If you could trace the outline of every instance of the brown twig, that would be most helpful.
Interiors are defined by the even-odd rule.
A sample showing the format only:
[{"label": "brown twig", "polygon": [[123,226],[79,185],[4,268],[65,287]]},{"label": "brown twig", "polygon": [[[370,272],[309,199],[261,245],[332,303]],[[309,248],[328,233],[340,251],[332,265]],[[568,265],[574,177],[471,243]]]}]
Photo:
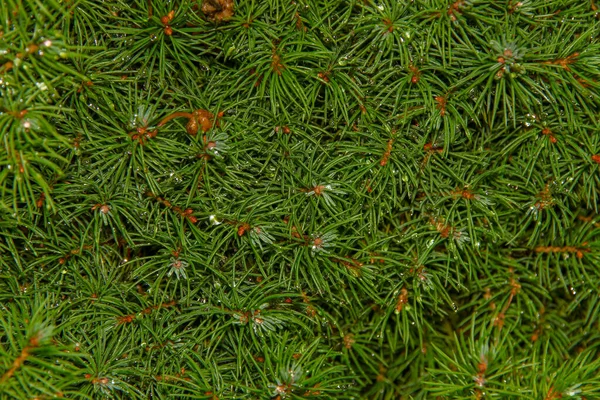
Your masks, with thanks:
[{"label": "brown twig", "polygon": [[29,339],[29,344],[23,348],[20,354],[13,362],[11,368],[4,373],[0,379],[0,384],[5,382],[12,377],[15,373],[25,362],[32,352],[34,350],[40,346],[41,335],[39,333]]}]

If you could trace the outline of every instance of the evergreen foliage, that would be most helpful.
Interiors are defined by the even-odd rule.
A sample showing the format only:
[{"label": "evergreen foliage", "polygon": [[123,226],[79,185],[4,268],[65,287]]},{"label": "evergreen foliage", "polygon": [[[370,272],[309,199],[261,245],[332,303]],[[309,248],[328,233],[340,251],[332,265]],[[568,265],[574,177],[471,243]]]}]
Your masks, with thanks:
[{"label": "evergreen foliage", "polygon": [[600,200],[600,3],[590,0],[160,0],[0,0],[0,399],[74,398],[331,399],[589,399],[600,398]]}]

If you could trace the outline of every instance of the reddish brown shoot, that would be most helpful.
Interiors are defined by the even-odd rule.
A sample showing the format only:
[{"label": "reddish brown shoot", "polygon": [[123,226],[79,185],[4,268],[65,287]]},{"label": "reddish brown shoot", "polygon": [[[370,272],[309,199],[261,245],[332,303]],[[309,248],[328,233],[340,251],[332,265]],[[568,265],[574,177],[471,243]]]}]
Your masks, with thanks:
[{"label": "reddish brown shoot", "polygon": [[438,96],[434,98],[437,104],[436,103],[436,108],[440,111],[440,115],[443,117],[446,113],[446,110],[447,100],[446,96]]},{"label": "reddish brown shoot", "polygon": [[281,132],[285,134],[289,134],[291,133],[291,129],[286,125],[284,126],[276,126],[274,130],[276,134],[277,133]]},{"label": "reddish brown shoot", "polygon": [[447,238],[449,237],[452,232],[453,234],[454,229],[452,226],[445,224],[443,220],[435,218],[430,218],[430,222],[440,234],[441,238]]},{"label": "reddish brown shoot", "polygon": [[421,75],[421,73],[419,69],[415,66],[410,64],[409,69],[411,73],[411,83],[414,84],[418,83],[420,79]]},{"label": "reddish brown shoot", "polygon": [[383,364],[379,364],[378,373],[376,380],[378,382],[385,382],[386,380],[386,373],[387,371],[384,365]]},{"label": "reddish brown shoot", "polygon": [[[163,303],[158,305],[150,306],[144,309],[140,313],[140,315],[145,315],[150,314],[153,310],[157,310],[163,308],[169,308],[174,306],[178,303],[174,300]],[[117,324],[120,325],[130,323],[135,319],[136,315],[135,313],[117,317]]]},{"label": "reddish brown shoot", "polygon": [[303,397],[321,396],[321,391],[319,390],[315,390],[318,389],[320,387],[320,383],[315,383],[317,384],[313,385],[312,389],[307,390],[303,395]]},{"label": "reddish brown shoot", "polygon": [[452,21],[456,21],[457,19],[457,15],[461,15],[461,9],[464,5],[464,0],[458,0],[449,6],[447,13]]},{"label": "reddish brown shoot", "polygon": [[133,141],[138,141],[139,145],[144,145],[147,141],[157,136],[157,129],[151,131],[146,128],[148,127],[139,127],[133,132],[128,133]]},{"label": "reddish brown shoot", "polygon": [[80,93],[87,87],[89,87],[93,86],[93,82],[91,81],[84,81],[78,89],[77,92]]},{"label": "reddish brown shoot", "polygon": [[487,370],[488,366],[488,364],[487,360],[483,354],[482,354],[480,358],[480,361],[477,366],[477,374],[475,378],[475,383],[476,381],[477,386],[482,387],[485,385],[485,374]]},{"label": "reddish brown shoot", "polygon": [[441,153],[443,152],[443,148],[438,146],[438,145],[430,143],[428,143],[424,145],[424,151],[431,153],[436,152]]},{"label": "reddish brown shoot", "polygon": [[44,201],[46,197],[45,193],[43,192],[42,192],[36,202],[36,206],[37,208],[41,208],[43,205]]},{"label": "reddish brown shoot", "polygon": [[90,374],[85,374],[84,377],[89,380],[90,380],[91,383],[95,385],[108,385],[110,381],[109,378],[105,377],[99,378],[101,377],[92,378],[92,375]]},{"label": "reddish brown shoot", "polygon": [[[536,342],[540,337],[543,333],[543,325],[539,325],[535,330],[531,336],[531,340],[532,342]],[[543,314],[544,310],[542,306],[542,310],[540,311],[540,315]]]},{"label": "reddish brown shoot", "polygon": [[[213,113],[203,109],[198,109],[191,113],[181,112],[175,112],[162,119],[157,126],[158,128],[164,125],[169,121],[175,118],[181,117],[188,118],[188,122],[186,125],[187,134],[196,135],[200,127],[204,133],[205,133],[211,129],[213,125],[215,117]],[[216,126],[219,126],[219,119],[224,115],[221,111],[217,116]]]},{"label": "reddish brown shoot", "polygon": [[[364,264],[355,259],[353,259],[350,261],[339,259],[332,257],[331,256],[331,261],[338,263],[344,266],[357,275],[361,274],[360,273],[360,270],[363,265]],[[316,243],[316,238],[315,241]]]},{"label": "reddish brown shoot", "polygon": [[160,20],[164,27],[163,30],[165,34],[165,35],[170,36],[173,34],[173,31],[170,25],[170,24],[173,19],[175,14],[175,10],[171,10],[167,15],[162,16]]},{"label": "reddish brown shoot", "polygon": [[305,27],[303,22],[299,14],[299,13],[296,12],[294,16],[296,29],[299,30],[303,31],[307,31],[307,28]]},{"label": "reddish brown shoot", "polygon": [[160,127],[164,125],[169,121],[175,118],[182,117],[190,119],[194,117],[192,113],[180,112],[175,112],[166,117],[162,119],[156,127]]},{"label": "reddish brown shoot", "polygon": [[396,312],[398,313],[402,311],[405,306],[408,302],[408,292],[406,288],[402,288],[398,297],[396,307]]},{"label": "reddish brown shoot", "polygon": [[241,26],[247,29],[249,29],[251,25],[252,25],[254,21],[252,17],[249,17],[246,21],[241,24]]},{"label": "reddish brown shoot", "polygon": [[[581,215],[577,217],[580,221],[587,222],[593,222],[594,220],[594,218],[590,216],[585,216]],[[594,222],[593,225],[598,228],[600,228],[600,223],[596,222]]]},{"label": "reddish brown shoot", "polygon": [[318,78],[325,82],[325,83],[329,83],[330,81],[329,77],[330,75],[330,71],[323,71],[325,72],[320,72],[317,74]]},{"label": "reddish brown shoot", "polygon": [[[156,375],[155,378],[158,381],[162,381],[166,382],[173,381],[182,380],[189,381],[192,379],[188,377],[183,376],[186,374],[186,369],[182,367],[179,372],[174,374],[175,375]],[[171,343],[173,342],[169,341],[167,341]],[[164,347],[164,344],[163,346],[160,347]]]},{"label": "reddish brown shoot", "polygon": [[589,247],[586,247],[588,242],[584,242],[581,247],[571,246],[565,246],[561,247],[557,246],[539,246],[534,249],[538,253],[574,253],[578,259],[582,259],[584,257],[584,253],[588,253],[591,251]]},{"label": "reddish brown shoot", "polygon": [[14,63],[12,61],[8,61],[0,67],[0,74],[4,74],[6,72],[10,70],[14,67]]},{"label": "reddish brown shoot", "polygon": [[518,2],[511,1],[509,4],[508,10],[509,14],[512,14],[520,8],[523,4],[521,1],[516,1]]},{"label": "reddish brown shoot", "polygon": [[0,384],[2,384],[12,377],[18,369],[22,366],[33,351],[40,346],[40,334],[36,334],[35,336],[31,337],[27,346],[23,348],[20,354],[13,362],[10,368],[4,373],[0,379]]},{"label": "reddish brown shoot", "polygon": [[387,165],[389,158],[391,154],[393,144],[394,140],[393,139],[389,139],[387,143],[386,150],[384,153],[380,162],[380,166],[384,166]]},{"label": "reddish brown shoot", "polygon": [[545,185],[545,189],[539,193],[537,197],[541,199],[535,203],[534,207],[539,211],[553,205],[554,203],[550,190],[549,185]]},{"label": "reddish brown shoot", "polygon": [[544,400],[554,400],[559,399],[563,397],[562,395],[563,394],[558,391],[552,386],[548,391],[548,392]]},{"label": "reddish brown shoot", "polygon": [[97,209],[98,209],[104,214],[108,214],[110,210],[110,206],[106,204],[102,204],[98,203],[91,208],[92,211],[94,211]]},{"label": "reddish brown shoot", "polygon": [[175,12],[173,11],[175,10],[171,10],[169,13],[161,17],[161,23],[166,26],[167,25],[173,20]]},{"label": "reddish brown shoot", "polygon": [[547,127],[545,127],[542,131],[541,133],[546,136],[548,136],[551,142],[553,143],[557,143],[557,139],[556,138],[553,134],[551,130]]},{"label": "reddish brown shoot", "polygon": [[202,3],[202,7],[201,9],[205,16],[217,22],[220,22],[228,20],[233,16],[234,12],[234,0],[204,0]]},{"label": "reddish brown shoot", "polygon": [[326,186],[324,185],[318,185],[311,188],[306,188],[298,189],[302,192],[308,193],[313,192],[315,196],[322,196],[326,189]]},{"label": "reddish brown shoot", "polygon": [[241,223],[238,228],[237,232],[238,236],[242,236],[246,233],[251,229],[251,226],[247,223]]},{"label": "reddish brown shoot", "polygon": [[211,158],[211,153],[210,155],[209,151],[215,149],[217,146],[217,142],[208,140],[208,139],[207,135],[203,135],[203,137],[202,141],[204,145],[204,153],[197,154],[197,158],[208,160]]},{"label": "reddish brown shoot", "polygon": [[318,237],[313,240],[313,245],[316,247],[321,247],[323,244],[323,240],[320,238]]},{"label": "reddish brown shoot", "polygon": [[470,189],[464,188],[466,189],[457,189],[450,193],[452,195],[456,197],[461,197],[467,200],[471,200],[475,198],[476,196]]},{"label": "reddish brown shoot", "polygon": [[28,110],[24,109],[25,110],[17,111],[8,111],[7,114],[11,115],[18,119],[22,119],[28,112]]},{"label": "reddish brown shoot", "polygon": [[391,33],[392,33],[394,29],[393,22],[392,20],[388,18],[384,18],[382,21],[386,29],[386,34]]},{"label": "reddish brown shoot", "polygon": [[505,314],[511,304],[513,299],[515,295],[519,293],[521,286],[515,279],[511,277],[510,282],[511,289],[508,301],[507,302],[501,311],[498,315],[494,320],[494,326],[496,326],[501,330],[504,324]]},{"label": "reddish brown shoot", "polygon": [[350,334],[346,334],[343,338],[344,345],[346,349],[351,349],[354,343],[356,342],[353,334],[349,333]]},{"label": "reddish brown shoot", "polygon": [[[58,262],[62,265],[63,264],[69,259],[73,256],[80,254],[80,249],[73,249],[61,258],[60,258]],[[92,250],[94,246],[90,245],[84,245],[82,250]]]},{"label": "reddish brown shoot", "polygon": [[286,68],[281,59],[281,56],[277,53],[275,48],[273,49],[271,67],[272,71],[278,75],[279,76],[281,76],[283,70]]},{"label": "reddish brown shoot", "polygon": [[543,62],[544,64],[551,65],[557,65],[561,67],[567,71],[570,71],[569,65],[570,65],[576,62],[579,55],[579,54],[580,53],[576,52],[564,58],[557,59],[552,61],[547,61]]},{"label": "reddish brown shoot", "polygon": [[260,86],[261,83],[263,78],[262,74],[257,73],[255,69],[253,68],[249,70],[249,75],[252,76],[256,76],[256,80],[254,84],[254,87],[256,87]]},{"label": "reddish brown shoot", "polygon": [[157,196],[150,192],[148,192],[145,194],[149,197],[154,198],[158,202],[168,208],[193,224],[197,223],[197,218],[193,214],[194,210],[190,208],[187,208],[183,210],[177,206],[173,206],[171,202],[161,196]]},{"label": "reddish brown shoot", "polygon": [[373,252],[371,253],[370,254],[371,258],[369,259],[369,263],[373,264],[376,263],[385,264],[385,260],[379,253]]},{"label": "reddish brown shoot", "polygon": [[309,317],[313,317],[317,314],[317,310],[310,304],[310,300],[306,292],[302,291],[301,293],[301,297],[302,297],[304,303],[307,304],[306,313]]}]

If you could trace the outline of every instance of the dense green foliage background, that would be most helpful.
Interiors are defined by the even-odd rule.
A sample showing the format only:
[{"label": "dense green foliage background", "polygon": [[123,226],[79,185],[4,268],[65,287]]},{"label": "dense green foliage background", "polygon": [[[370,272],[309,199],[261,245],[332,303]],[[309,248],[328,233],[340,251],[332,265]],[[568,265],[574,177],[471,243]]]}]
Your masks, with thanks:
[{"label": "dense green foliage background", "polygon": [[101,398],[144,399],[189,398],[222,399],[294,398],[463,399],[468,398],[591,399],[600,397],[599,325],[600,311],[600,122],[600,6],[589,0],[458,1],[228,0],[1,0],[0,45],[0,399]]}]

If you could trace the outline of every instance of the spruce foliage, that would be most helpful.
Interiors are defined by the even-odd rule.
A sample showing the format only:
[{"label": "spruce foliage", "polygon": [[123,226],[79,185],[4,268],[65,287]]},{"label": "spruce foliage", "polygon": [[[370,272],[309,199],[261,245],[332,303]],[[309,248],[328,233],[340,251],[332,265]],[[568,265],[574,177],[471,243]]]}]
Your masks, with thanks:
[{"label": "spruce foliage", "polygon": [[0,0],[0,399],[149,399],[185,398],[208,399],[359,399],[591,399],[600,397],[600,215],[600,4],[590,0],[108,0]]}]

